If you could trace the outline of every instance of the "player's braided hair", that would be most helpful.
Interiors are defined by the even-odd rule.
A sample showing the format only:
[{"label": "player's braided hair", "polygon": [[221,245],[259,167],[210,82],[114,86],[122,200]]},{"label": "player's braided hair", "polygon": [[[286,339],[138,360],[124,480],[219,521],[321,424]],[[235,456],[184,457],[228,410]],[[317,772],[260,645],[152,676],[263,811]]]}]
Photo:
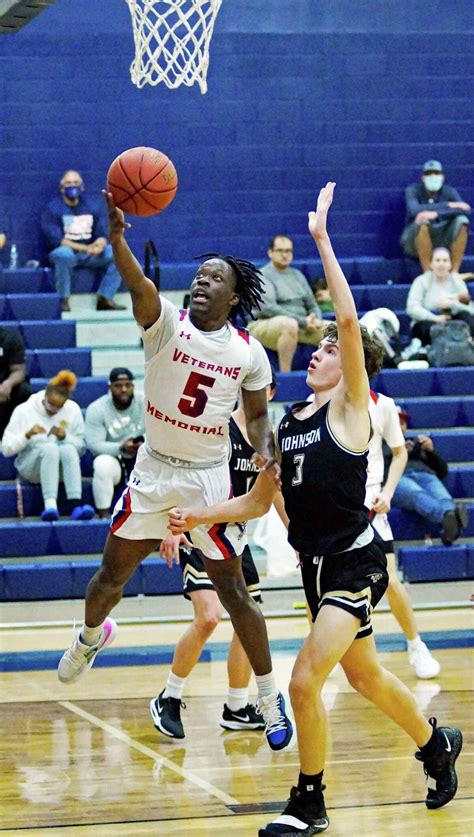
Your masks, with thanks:
[{"label": "player's braided hair", "polygon": [[222,255],[215,253],[207,253],[194,258],[207,260],[216,258],[226,262],[232,269],[236,278],[235,292],[239,295],[240,298],[238,303],[232,307],[229,316],[229,321],[234,322],[240,317],[245,324],[249,315],[253,319],[252,310],[253,307],[260,309],[260,305],[264,293],[264,289],[261,271],[251,262],[228,255]]}]

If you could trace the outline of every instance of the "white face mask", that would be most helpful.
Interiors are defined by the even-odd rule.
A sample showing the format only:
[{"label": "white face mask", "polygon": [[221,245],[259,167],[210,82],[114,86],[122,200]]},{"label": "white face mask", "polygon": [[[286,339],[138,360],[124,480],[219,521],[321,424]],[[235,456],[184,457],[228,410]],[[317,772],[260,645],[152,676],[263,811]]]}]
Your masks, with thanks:
[{"label": "white face mask", "polygon": [[442,174],[431,174],[425,176],[424,179],[425,188],[429,191],[436,192],[440,190],[443,184],[444,179]]}]

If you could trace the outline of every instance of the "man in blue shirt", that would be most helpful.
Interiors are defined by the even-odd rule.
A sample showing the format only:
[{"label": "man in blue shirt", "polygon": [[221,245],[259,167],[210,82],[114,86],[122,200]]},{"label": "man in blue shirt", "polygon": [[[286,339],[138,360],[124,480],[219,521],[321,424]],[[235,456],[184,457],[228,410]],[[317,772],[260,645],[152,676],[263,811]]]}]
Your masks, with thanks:
[{"label": "man in blue shirt", "polygon": [[60,196],[51,201],[42,213],[41,227],[50,248],[49,259],[54,266],[56,288],[61,297],[61,306],[63,311],[70,311],[71,276],[73,268],[79,265],[95,270],[105,270],[97,290],[97,310],[117,310],[126,308],[114,302],[113,297],[122,281],[113,261],[112,249],[107,239],[102,207],[84,196],[84,184],[81,176],[77,171],[67,170],[60,180]]},{"label": "man in blue shirt", "polygon": [[430,269],[433,249],[437,247],[444,247],[451,251],[452,272],[459,272],[468,240],[470,204],[463,201],[457,190],[445,183],[445,178],[442,163],[436,160],[428,160],[423,167],[421,182],[409,185],[405,191],[406,209],[406,225],[401,236],[401,245],[405,254],[419,259],[424,273]]}]

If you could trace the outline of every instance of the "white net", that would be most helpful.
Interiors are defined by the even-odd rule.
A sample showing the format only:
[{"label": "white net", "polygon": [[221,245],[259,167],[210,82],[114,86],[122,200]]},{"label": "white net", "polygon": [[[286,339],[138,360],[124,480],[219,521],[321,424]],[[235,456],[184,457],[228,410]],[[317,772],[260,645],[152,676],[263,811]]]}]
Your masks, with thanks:
[{"label": "white net", "polygon": [[209,62],[209,47],[217,14],[223,0],[126,0],[131,13],[135,46],[135,58],[130,68],[132,82],[140,88],[146,84],[155,85],[162,81],[170,88],[175,88],[183,84],[189,86],[197,82],[203,95],[207,90],[206,78]]}]

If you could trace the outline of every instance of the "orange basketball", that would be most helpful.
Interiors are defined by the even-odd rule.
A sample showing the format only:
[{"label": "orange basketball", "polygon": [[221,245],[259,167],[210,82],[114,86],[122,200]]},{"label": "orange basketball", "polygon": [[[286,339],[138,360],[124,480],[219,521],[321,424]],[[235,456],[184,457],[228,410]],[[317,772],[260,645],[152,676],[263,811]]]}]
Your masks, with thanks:
[{"label": "orange basketball", "polygon": [[127,213],[137,216],[149,216],[159,213],[171,203],[175,196],[178,182],[176,170],[171,160],[162,152],[153,148],[145,147],[134,147],[123,152],[112,162],[107,175],[107,188],[112,194],[115,205]]}]

